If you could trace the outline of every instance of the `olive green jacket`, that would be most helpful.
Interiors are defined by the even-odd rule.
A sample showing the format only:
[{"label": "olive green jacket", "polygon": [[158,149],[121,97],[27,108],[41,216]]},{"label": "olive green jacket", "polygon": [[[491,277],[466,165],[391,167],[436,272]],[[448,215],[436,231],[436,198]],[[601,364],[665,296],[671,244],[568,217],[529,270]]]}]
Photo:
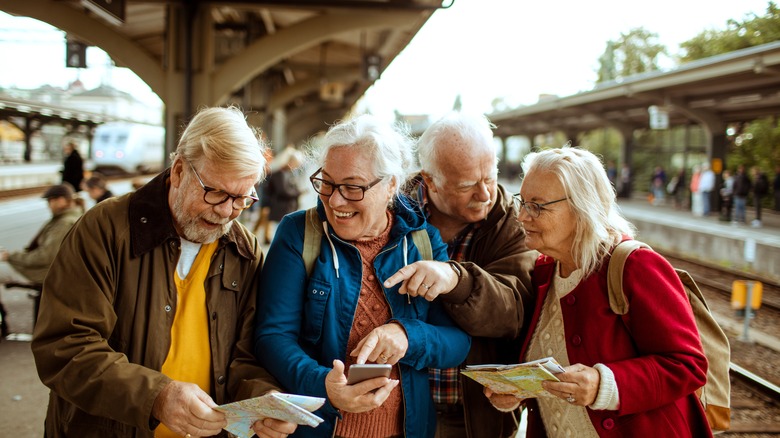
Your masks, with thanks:
[{"label": "olive green jacket", "polygon": [[45,277],[56,255],[65,236],[81,216],[82,212],[79,207],[73,207],[54,215],[39,231],[27,249],[9,253],[8,262],[14,269],[33,283],[39,284],[43,283]]},{"label": "olive green jacket", "polygon": [[[157,395],[171,379],[159,372],[169,350],[171,328],[177,308],[177,290],[173,279],[180,252],[180,239],[175,230],[167,199],[169,171],[165,171],[135,193],[107,200],[89,210],[66,238],[45,282],[32,347],[39,376],[51,392],[45,427],[47,437],[153,437],[152,407]],[[211,397],[219,404],[259,395],[278,385],[253,359],[252,348],[257,282],[263,257],[258,240],[236,220],[229,232],[219,240],[205,283],[211,350],[212,380]]]}]

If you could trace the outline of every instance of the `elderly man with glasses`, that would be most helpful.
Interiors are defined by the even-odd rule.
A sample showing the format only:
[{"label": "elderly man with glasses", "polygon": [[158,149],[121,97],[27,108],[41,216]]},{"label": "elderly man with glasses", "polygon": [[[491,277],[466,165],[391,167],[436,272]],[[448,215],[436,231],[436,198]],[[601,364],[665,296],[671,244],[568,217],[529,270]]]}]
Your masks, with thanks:
[{"label": "elderly man with glasses", "polygon": [[[421,294],[425,299],[440,302],[459,326],[473,336],[472,348],[464,364],[517,363],[517,343],[510,340],[520,336],[532,308],[530,272],[539,253],[527,249],[524,229],[517,219],[520,206],[498,182],[497,152],[492,133],[492,124],[482,115],[452,112],[427,128],[418,142],[418,155],[422,171],[408,189],[424,209],[430,223],[437,227],[447,245],[449,259],[446,263],[422,261],[406,266],[384,283],[388,287],[412,277],[421,277],[426,285]],[[516,413],[495,411],[482,393],[481,385],[459,375],[458,368],[431,370],[431,384],[437,409],[437,438],[490,438],[512,436],[517,424]],[[419,292],[410,288],[409,293],[414,296]]]},{"label": "elderly man with glasses", "polygon": [[[235,219],[257,200],[253,187],[264,175],[263,145],[239,109],[233,108],[207,108],[198,113],[183,132],[170,168],[133,193],[105,201],[91,208],[65,239],[45,281],[39,316],[32,345],[40,380],[52,390],[45,425],[46,437],[194,437],[218,435],[227,422],[224,414],[214,409],[218,405],[263,394],[278,387],[274,379],[256,363],[252,354],[252,331],[254,323],[257,283],[263,258],[257,239]],[[294,432],[296,425],[267,418],[252,425],[258,437],[282,436]]]}]

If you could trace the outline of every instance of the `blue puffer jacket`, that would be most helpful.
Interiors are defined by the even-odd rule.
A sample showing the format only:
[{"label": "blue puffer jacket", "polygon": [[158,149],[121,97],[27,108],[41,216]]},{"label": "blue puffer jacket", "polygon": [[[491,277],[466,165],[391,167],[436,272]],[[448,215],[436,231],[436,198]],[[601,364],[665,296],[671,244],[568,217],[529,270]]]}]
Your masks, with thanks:
[{"label": "blue puffer jacket", "polygon": [[[350,243],[342,240],[327,227],[331,242],[323,234],[321,250],[313,268],[311,278],[307,278],[302,256],[305,222],[305,210],[286,215],[279,225],[264,265],[258,296],[255,354],[262,365],[277,378],[286,390],[293,393],[327,398],[325,380],[334,359],[343,360],[361,288],[362,266],[360,252]],[[401,383],[405,412],[405,437],[416,438],[434,437],[435,432],[435,412],[429,388],[427,367],[444,368],[457,366],[465,359],[470,347],[470,337],[455,325],[437,301],[431,303],[419,297],[412,298],[398,293],[398,286],[383,291],[391,308],[392,320],[402,324],[408,336],[409,346],[405,357],[400,360]],[[446,247],[436,229],[425,221],[421,213],[404,198],[396,198],[395,221],[388,243],[377,256],[374,262],[375,274],[381,283],[404,265],[422,259],[410,235],[413,230],[427,228],[435,260],[447,260]],[[326,421],[314,429],[300,425],[294,437],[332,437],[337,417],[337,410],[328,402],[317,413]],[[322,204],[318,201],[317,212],[323,222],[325,217]],[[404,239],[408,251],[404,257]]]}]

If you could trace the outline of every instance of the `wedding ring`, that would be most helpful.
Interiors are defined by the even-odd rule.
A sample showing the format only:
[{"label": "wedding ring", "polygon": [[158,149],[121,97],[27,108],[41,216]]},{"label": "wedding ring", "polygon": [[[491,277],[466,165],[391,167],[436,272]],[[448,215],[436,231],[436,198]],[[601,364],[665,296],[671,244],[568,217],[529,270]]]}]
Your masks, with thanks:
[{"label": "wedding ring", "polygon": [[574,397],[572,396],[574,395],[569,395],[566,399],[566,401],[570,403],[574,403],[576,401]]},{"label": "wedding ring", "polygon": [[380,354],[379,359],[383,362],[387,362],[388,357],[383,354]]},{"label": "wedding ring", "polygon": [[421,283],[422,286],[426,288],[426,290],[430,289],[431,286],[428,285],[424,283]]}]

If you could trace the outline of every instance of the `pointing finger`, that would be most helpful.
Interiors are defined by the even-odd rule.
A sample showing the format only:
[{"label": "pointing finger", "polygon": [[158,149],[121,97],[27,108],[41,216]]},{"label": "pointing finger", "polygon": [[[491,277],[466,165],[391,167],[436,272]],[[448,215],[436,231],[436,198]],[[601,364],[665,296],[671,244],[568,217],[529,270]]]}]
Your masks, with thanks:
[{"label": "pointing finger", "polygon": [[394,286],[408,279],[415,274],[416,270],[415,264],[411,264],[403,267],[390,277],[383,283],[385,287],[389,288]]}]

